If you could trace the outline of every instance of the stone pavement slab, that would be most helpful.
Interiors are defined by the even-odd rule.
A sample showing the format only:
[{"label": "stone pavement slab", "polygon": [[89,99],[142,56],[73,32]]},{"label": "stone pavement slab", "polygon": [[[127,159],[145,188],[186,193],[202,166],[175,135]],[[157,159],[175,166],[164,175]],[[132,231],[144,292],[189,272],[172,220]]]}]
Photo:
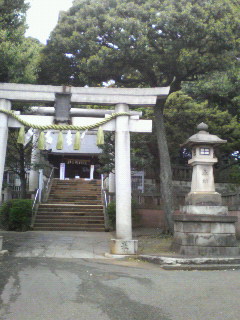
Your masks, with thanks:
[{"label": "stone pavement slab", "polygon": [[3,249],[8,250],[10,254],[16,257],[32,257],[67,258],[85,258],[106,259],[104,254],[109,251],[109,244],[111,237],[111,233],[99,232],[89,232],[67,231],[38,231],[16,232],[0,231],[0,233],[3,237]]}]

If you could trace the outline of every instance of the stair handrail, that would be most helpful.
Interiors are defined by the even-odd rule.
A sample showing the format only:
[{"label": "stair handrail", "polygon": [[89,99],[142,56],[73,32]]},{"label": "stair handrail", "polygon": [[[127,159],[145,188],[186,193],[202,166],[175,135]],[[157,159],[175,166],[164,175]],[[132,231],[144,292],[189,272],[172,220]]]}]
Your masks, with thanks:
[{"label": "stair handrail", "polygon": [[32,207],[32,214],[31,223],[31,227],[33,227],[37,212],[40,201],[41,190],[38,188],[36,191]]},{"label": "stair handrail", "polygon": [[106,178],[105,176],[105,179],[103,174],[101,174],[101,191],[104,213],[104,220],[105,230],[108,231],[109,229],[109,217],[107,209],[109,201],[108,200],[107,192],[106,191],[104,187],[104,181]]},{"label": "stair handrail", "polygon": [[43,190],[42,194],[43,192],[43,195],[42,200],[43,198],[44,196],[44,200],[47,200],[49,193],[51,184],[52,184],[53,177],[54,171],[56,168],[57,167],[52,167],[50,174],[46,183],[44,186]]},{"label": "stair handrail", "polygon": [[49,192],[49,188],[51,184],[53,177],[53,175],[55,167],[52,167],[50,174],[46,183],[43,188],[44,189],[38,188],[36,191],[34,199],[32,209],[32,213],[31,226],[33,228],[36,217],[39,205],[42,201],[44,197],[46,200],[46,196],[47,198]]}]

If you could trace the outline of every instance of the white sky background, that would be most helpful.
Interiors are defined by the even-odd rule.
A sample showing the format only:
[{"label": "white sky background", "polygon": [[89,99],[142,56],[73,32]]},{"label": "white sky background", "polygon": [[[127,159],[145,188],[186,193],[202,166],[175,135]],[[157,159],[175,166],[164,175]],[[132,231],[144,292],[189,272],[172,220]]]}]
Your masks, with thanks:
[{"label": "white sky background", "polygon": [[27,30],[25,35],[28,37],[29,36],[39,39],[42,43],[46,44],[47,39],[48,39],[51,32],[57,24],[59,12],[68,10],[72,5],[72,0],[26,0],[31,6],[27,12],[27,24],[29,27]]}]

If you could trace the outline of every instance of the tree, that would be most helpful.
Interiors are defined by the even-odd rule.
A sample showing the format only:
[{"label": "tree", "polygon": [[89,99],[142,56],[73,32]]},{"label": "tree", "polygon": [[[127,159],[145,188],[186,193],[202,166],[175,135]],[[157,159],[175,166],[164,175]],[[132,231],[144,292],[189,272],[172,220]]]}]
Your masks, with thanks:
[{"label": "tree", "polygon": [[[36,39],[30,38],[25,38],[24,35],[27,27],[25,19],[26,12],[29,6],[24,0],[0,0],[0,82],[29,83],[36,83],[37,77],[38,67],[40,59],[40,53],[43,47],[43,45]],[[6,162],[7,167],[19,175],[21,182],[21,196],[26,197],[26,171],[29,166],[31,147],[24,147],[21,145],[16,144],[16,132],[10,130]],[[15,102],[13,105],[13,109],[18,110],[23,110],[27,107]]]},{"label": "tree", "polygon": [[233,115],[237,115],[238,121],[240,118],[240,112],[239,108],[240,102],[240,63],[234,65],[226,71],[218,71],[206,74],[200,77],[197,81],[193,82],[186,82],[183,87],[184,92],[188,93],[190,95],[198,101],[208,100],[209,105],[213,107],[218,106],[222,110],[227,110]]},{"label": "tree", "polygon": [[17,48],[17,53],[15,57],[14,62],[9,66],[8,71],[9,77],[9,81],[15,83],[24,83],[33,84],[37,82],[37,80],[41,55],[41,52],[44,47],[44,45],[39,42],[39,40],[29,37],[28,38],[24,38]]},{"label": "tree", "polygon": [[[156,138],[154,135],[144,134],[137,134],[131,133],[131,166],[133,170],[140,171],[146,169],[150,167],[154,167],[156,173],[158,169],[156,163],[157,154],[153,144],[156,142]],[[101,145],[102,152],[99,156],[99,160],[101,165],[100,171],[103,173],[109,173],[114,171],[115,165],[115,137],[113,133],[105,133],[105,141],[104,145]]]},{"label": "tree", "polygon": [[[200,1],[192,0],[111,0],[96,1],[92,0],[75,0],[72,7],[68,12],[61,15],[58,25],[52,33],[44,52],[41,70],[39,74],[41,83],[46,83],[72,85],[98,85],[105,81],[114,80],[117,86],[143,86],[147,87],[170,86],[170,92],[178,91],[183,81],[194,81],[199,77],[211,71],[225,70],[237,62],[237,56],[239,52],[239,31],[240,9],[235,0],[204,0]],[[173,208],[170,161],[164,125],[164,101],[158,101],[154,110],[155,124],[159,148],[161,191],[163,195],[165,212],[169,228],[172,232],[173,224],[172,218]]]},{"label": "tree", "polygon": [[37,78],[37,72],[40,56],[40,52],[44,46],[36,39],[30,38],[25,38],[24,35],[27,27],[25,19],[27,9],[29,7],[24,0],[0,0],[0,14],[1,12],[0,21],[0,81],[2,82],[35,83]]},{"label": "tree", "polygon": [[2,0],[0,3],[0,10],[1,14],[0,21],[0,82],[7,82],[11,81],[11,74],[10,69],[12,69],[15,64],[15,59],[19,54],[19,46],[24,38],[25,28],[26,30],[25,19],[25,14],[28,7],[23,0],[12,0],[6,1]]},{"label": "tree", "polygon": [[31,142],[29,143],[25,146],[22,145],[17,143],[18,131],[14,130],[9,130],[9,136],[8,140],[6,160],[5,165],[7,169],[13,172],[19,176],[21,184],[21,193],[20,195],[22,199],[26,198],[27,188],[27,182],[26,178],[27,172],[30,168],[31,164],[31,158],[32,144]]},{"label": "tree", "polygon": [[[190,156],[185,153],[179,154],[179,146],[191,136],[197,132],[196,126],[202,122],[207,123],[209,127],[209,131],[211,134],[215,134],[224,139],[228,140],[228,143],[221,146],[221,152],[222,158],[230,158],[234,152],[240,149],[240,125],[236,116],[232,115],[228,110],[222,110],[216,106],[211,108],[208,101],[198,102],[183,92],[179,91],[171,94],[168,98],[165,105],[165,119],[168,142],[172,162],[176,163],[181,160],[181,157],[186,156]],[[185,158],[185,162],[189,159]]]}]

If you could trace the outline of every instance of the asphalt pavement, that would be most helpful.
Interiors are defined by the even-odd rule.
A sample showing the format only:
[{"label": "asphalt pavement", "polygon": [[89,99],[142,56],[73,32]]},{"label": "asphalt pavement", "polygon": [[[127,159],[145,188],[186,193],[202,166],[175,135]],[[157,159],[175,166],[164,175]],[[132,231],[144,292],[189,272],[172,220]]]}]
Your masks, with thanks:
[{"label": "asphalt pavement", "polygon": [[[0,257],[0,320],[90,320],[94,319],[103,320],[214,320],[238,320],[240,312],[240,270],[200,271],[174,271],[164,270],[161,266],[135,259],[120,260],[105,258],[104,253],[108,248],[108,242],[112,235],[108,233],[56,233],[48,232],[4,233],[4,249],[8,249],[10,254]],[[78,255],[76,255],[76,248],[81,244]],[[68,252],[69,257],[63,257],[64,252]]]}]

